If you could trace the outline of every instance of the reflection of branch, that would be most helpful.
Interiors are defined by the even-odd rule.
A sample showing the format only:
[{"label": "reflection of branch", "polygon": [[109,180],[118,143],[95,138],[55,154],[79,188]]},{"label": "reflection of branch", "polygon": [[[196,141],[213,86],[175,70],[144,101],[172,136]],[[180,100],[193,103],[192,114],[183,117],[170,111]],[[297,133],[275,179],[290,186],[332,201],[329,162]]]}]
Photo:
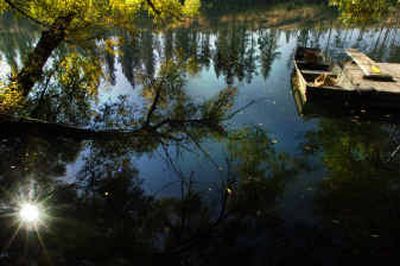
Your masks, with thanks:
[{"label": "reflection of branch", "polygon": [[393,160],[393,159],[400,150],[400,146],[399,144],[396,148],[391,154],[388,160],[387,161],[389,162]]},{"label": "reflection of branch", "polygon": [[209,224],[208,225],[204,230],[201,230],[195,233],[188,239],[183,242],[180,243],[177,247],[170,251],[169,252],[169,253],[174,254],[179,254],[184,253],[184,252],[189,250],[208,235],[210,235],[213,231],[229,214],[226,210],[228,196],[226,192],[224,192],[223,196],[223,200],[220,213],[216,221],[213,222]]},{"label": "reflection of branch", "polygon": [[162,146],[163,149],[168,163],[170,164],[173,170],[177,175],[179,177],[179,181],[180,181],[184,180],[185,176],[183,172],[175,165],[174,161],[170,155],[167,148],[164,146]]},{"label": "reflection of branch", "polygon": [[157,129],[167,125],[174,128],[181,128],[188,125],[189,124],[197,124],[197,125],[210,127],[215,126],[215,121],[216,120],[207,118],[191,119],[183,119],[185,120],[177,119],[170,119],[168,118],[164,120],[153,126],[151,127]]},{"label": "reflection of branch", "polygon": [[224,120],[228,120],[232,118],[237,114],[246,109],[252,105],[256,103],[256,102],[257,101],[253,100],[251,101],[243,107],[240,108],[236,110],[230,114],[226,117],[225,116]]},{"label": "reflection of branch", "polygon": [[219,167],[215,160],[212,157],[201,145],[191,134],[187,133],[187,134],[192,141],[199,150],[204,154],[206,158],[208,158],[213,165],[218,169]]},{"label": "reflection of branch", "polygon": [[145,121],[145,126],[149,126],[150,122],[151,119],[153,114],[156,109],[156,108],[161,96],[162,85],[160,84],[156,89],[156,94],[152,104],[147,115],[146,122]]},{"label": "reflection of branch", "polygon": [[34,114],[35,110],[39,110],[40,106],[43,102],[44,101],[44,97],[46,93],[51,80],[51,79],[55,73],[59,70],[59,65],[58,65],[47,75],[46,80],[42,88],[41,88],[42,90],[38,99],[38,102],[36,107],[33,111]]},{"label": "reflection of branch", "polygon": [[157,9],[152,1],[153,0],[146,0],[147,3],[153,11],[155,13],[158,15],[161,15],[161,11]]}]

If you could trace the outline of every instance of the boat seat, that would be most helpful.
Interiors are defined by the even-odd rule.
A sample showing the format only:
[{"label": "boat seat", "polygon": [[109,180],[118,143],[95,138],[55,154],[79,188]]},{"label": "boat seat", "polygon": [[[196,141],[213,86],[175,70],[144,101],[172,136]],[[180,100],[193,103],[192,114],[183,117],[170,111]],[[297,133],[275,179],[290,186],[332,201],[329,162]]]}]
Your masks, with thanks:
[{"label": "boat seat", "polygon": [[319,75],[324,74],[329,75],[336,76],[335,74],[329,71],[325,71],[311,70],[301,70],[302,74],[311,75]]},{"label": "boat seat", "polygon": [[331,65],[318,63],[304,63],[300,61],[296,61],[299,68],[299,69],[304,70],[322,71],[328,71],[331,69]]}]

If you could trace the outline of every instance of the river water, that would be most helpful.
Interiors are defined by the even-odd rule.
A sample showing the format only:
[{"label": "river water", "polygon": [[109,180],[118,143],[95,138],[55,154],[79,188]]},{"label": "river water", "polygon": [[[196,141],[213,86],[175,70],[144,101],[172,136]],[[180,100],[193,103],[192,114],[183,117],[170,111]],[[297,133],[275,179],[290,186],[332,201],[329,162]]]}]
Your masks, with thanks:
[{"label": "river water", "polygon": [[[293,97],[292,80],[293,67],[292,58],[297,45],[318,47],[334,62],[346,61],[345,48],[356,48],[377,61],[400,63],[400,30],[392,25],[347,28],[335,22],[323,25],[313,24],[272,27],[261,22],[238,19],[238,12],[231,16],[224,15],[188,26],[162,31],[154,31],[147,27],[137,33],[116,28],[88,43],[63,44],[48,61],[45,76],[32,93],[32,106],[40,106],[28,110],[30,116],[45,120],[99,130],[110,128],[131,129],[142,123],[156,94],[148,83],[168,84],[152,118],[156,124],[166,118],[196,119],[213,105],[222,102],[226,118],[217,130],[201,126],[162,128],[162,135],[152,135],[106,138],[86,137],[78,138],[32,130],[0,129],[0,199],[5,210],[30,197],[39,202],[43,210],[42,221],[37,230],[40,238],[30,231],[11,241],[15,228],[9,216],[4,215],[0,236],[1,246],[7,246],[0,257],[5,263],[17,259],[24,252],[41,263],[47,259],[57,264],[94,265],[129,265],[134,262],[146,264],[169,263],[176,265],[215,265],[245,263],[256,265],[286,265],[303,262],[318,265],[334,265],[352,262],[380,262],[384,259],[398,257],[398,244],[400,237],[400,202],[399,155],[396,149],[400,143],[400,137],[395,110],[381,110],[380,115],[361,107],[342,113],[327,106],[319,106],[310,113],[301,113]],[[40,29],[26,21],[6,15],[1,20],[0,55],[1,76],[4,80],[13,67],[20,66],[23,59],[40,37]],[[51,76],[52,68],[65,57],[73,67],[64,62],[65,72]],[[229,98],[226,102],[215,99],[225,92]],[[86,78],[90,75],[98,81],[94,87]],[[47,90],[42,100],[38,98],[45,85]],[[59,88],[68,88],[60,93]]]}]

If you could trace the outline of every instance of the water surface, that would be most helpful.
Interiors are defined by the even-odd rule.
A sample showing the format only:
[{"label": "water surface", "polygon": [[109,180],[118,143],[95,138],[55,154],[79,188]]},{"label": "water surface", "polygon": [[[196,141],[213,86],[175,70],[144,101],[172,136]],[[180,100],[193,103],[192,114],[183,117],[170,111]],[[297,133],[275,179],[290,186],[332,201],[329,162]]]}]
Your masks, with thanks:
[{"label": "water surface", "polygon": [[[375,262],[398,257],[400,188],[398,146],[400,142],[395,111],[382,111],[378,117],[361,108],[338,115],[323,106],[306,115],[299,112],[292,94],[293,53],[298,45],[318,47],[335,62],[346,60],[344,48],[358,48],[376,61],[400,63],[400,30],[392,25],[345,28],[338,23],[272,27],[259,21],[244,20],[236,13],[223,19],[213,14],[207,22],[164,31],[152,31],[148,26],[135,33],[116,28],[89,44],[65,44],[57,50],[47,64],[48,74],[30,95],[35,107],[27,111],[30,116],[54,122],[94,129],[131,129],[144,119],[156,95],[148,85],[149,80],[169,86],[153,117],[155,124],[166,117],[184,117],[204,111],[222,93],[227,93],[224,110],[235,115],[222,123],[223,131],[197,126],[185,128],[165,128],[160,136],[149,135],[124,138],[74,138],[38,131],[18,131],[2,127],[0,133],[0,181],[2,185],[1,200],[5,213],[15,201],[30,192],[46,206],[45,226],[39,228],[39,238],[32,232],[12,237],[15,230],[9,217],[4,215],[0,232],[1,246],[6,247],[1,255],[4,262],[13,261],[24,254],[42,262],[48,259],[54,263],[84,265],[170,262],[176,265],[217,265],[241,262],[254,265],[284,265],[302,262],[320,265],[334,265],[358,261]],[[40,28],[9,14],[2,18],[0,46],[1,75],[4,80],[12,68],[16,68],[40,37]],[[60,76],[51,76],[52,64],[66,57],[75,68],[81,67],[84,74],[70,73],[69,78],[92,89],[85,75],[92,73],[99,82],[92,94],[84,93],[77,89],[59,93],[60,86],[66,86]],[[38,97],[45,86],[47,91],[42,98]],[[99,64],[101,72],[89,68]]]}]

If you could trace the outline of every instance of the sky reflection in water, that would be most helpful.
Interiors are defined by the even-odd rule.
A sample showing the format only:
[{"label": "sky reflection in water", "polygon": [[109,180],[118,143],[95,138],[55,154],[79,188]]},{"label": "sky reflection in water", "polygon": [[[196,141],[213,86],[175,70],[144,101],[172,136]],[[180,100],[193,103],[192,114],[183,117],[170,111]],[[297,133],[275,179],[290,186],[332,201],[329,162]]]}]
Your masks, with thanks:
[{"label": "sky reflection in water", "polygon": [[[1,151],[0,174],[2,187],[1,200],[7,202],[10,192],[33,179],[42,189],[41,195],[54,205],[51,216],[56,218],[41,234],[51,260],[69,264],[84,261],[100,262],[106,254],[116,254],[104,261],[114,265],[134,261],[151,262],[146,255],[153,254],[153,260],[190,261],[196,265],[203,265],[210,258],[212,265],[241,259],[257,265],[302,261],[335,264],[347,259],[387,256],[396,257],[396,242],[400,235],[398,208],[400,183],[398,179],[398,156],[389,157],[400,142],[397,123],[372,120],[367,116],[331,118],[321,116],[303,117],[298,113],[293,99],[291,86],[292,56],[297,44],[319,47],[336,61],[344,58],[344,48],[355,47],[379,61],[400,63],[400,36],[398,29],[390,27],[359,29],[326,28],[292,29],[252,28],[243,23],[234,21],[207,29],[197,26],[157,34],[145,30],[134,37],[125,31],[106,36],[107,40],[118,40],[110,53],[100,49],[105,40],[95,42],[104,74],[98,93],[84,108],[68,110],[72,115],[56,114],[51,118],[57,121],[65,117],[75,117],[80,110],[88,111],[89,116],[82,116],[83,125],[92,125],[108,111],[111,116],[121,114],[127,118],[143,116],[143,108],[150,99],[141,81],[147,77],[155,77],[166,60],[181,58],[185,64],[183,68],[185,96],[178,93],[160,105],[166,113],[170,104],[184,97],[186,102],[201,104],[227,88],[238,88],[230,110],[236,110],[251,102],[255,102],[226,122],[223,134],[194,129],[189,132],[180,132],[173,136],[185,136],[183,141],[145,137],[137,139],[89,140],[78,141],[58,136],[42,136],[0,130]],[[33,42],[39,36],[21,21],[15,21],[16,27],[26,34],[1,32],[1,66],[17,61],[24,42]],[[4,257],[4,261],[16,259],[24,241],[17,238]],[[30,239],[28,255],[40,261],[44,253],[35,240]],[[104,105],[123,102],[128,109],[115,112]],[[9,230],[1,229],[1,240],[9,240]],[[67,48],[59,53],[69,54]],[[100,127],[108,126],[101,120]]]}]

